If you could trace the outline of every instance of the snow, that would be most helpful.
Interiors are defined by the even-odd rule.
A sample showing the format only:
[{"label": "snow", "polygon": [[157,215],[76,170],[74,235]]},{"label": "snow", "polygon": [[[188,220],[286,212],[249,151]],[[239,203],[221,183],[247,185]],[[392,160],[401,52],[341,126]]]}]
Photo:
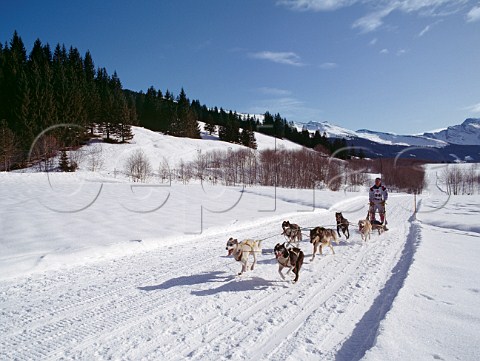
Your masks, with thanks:
[{"label": "snow", "polygon": [[[447,197],[437,186],[435,174],[441,172],[440,165],[428,167],[429,189],[417,198],[418,212],[414,217],[414,198],[407,194],[391,194],[387,206],[389,231],[363,243],[354,225],[367,214],[367,191],[296,190],[267,187],[227,187],[202,184],[163,184],[154,179],[145,184],[133,184],[114,172],[134,148],[141,148],[155,165],[165,156],[172,165],[195,158],[198,152],[238,147],[211,139],[194,140],[173,138],[135,127],[134,143],[127,145],[101,144],[103,164],[102,170],[91,172],[84,165],[77,173],[0,173],[0,359],[76,359],[89,360],[120,359],[151,360],[371,360],[402,359],[480,360],[479,270],[476,261],[480,250],[478,218],[480,195]],[[351,238],[334,245],[335,255],[328,249],[311,263],[312,248],[305,236],[300,246],[305,253],[305,261],[297,284],[281,280],[273,251],[274,244],[284,241],[280,225],[286,219],[299,224],[306,230],[319,224],[333,229],[335,211],[341,211],[351,223]],[[229,237],[263,239],[263,251],[254,270],[237,277],[241,266],[226,254],[225,244]],[[268,146],[257,136],[260,147]],[[276,145],[290,147],[289,142]]]}]

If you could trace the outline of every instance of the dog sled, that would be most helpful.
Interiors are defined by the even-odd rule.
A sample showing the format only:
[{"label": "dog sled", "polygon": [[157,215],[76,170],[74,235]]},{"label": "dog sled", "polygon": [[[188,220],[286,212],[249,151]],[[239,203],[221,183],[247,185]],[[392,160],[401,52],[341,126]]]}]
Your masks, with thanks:
[{"label": "dog sled", "polygon": [[[387,223],[388,225],[386,214],[386,203],[382,204],[383,211],[381,210],[377,207],[375,207],[375,204],[370,203],[366,219],[368,219],[372,225],[377,226],[382,226],[384,231],[388,231],[388,230]],[[380,219],[380,222],[377,218],[377,214]],[[381,221],[383,218],[383,222]]]}]

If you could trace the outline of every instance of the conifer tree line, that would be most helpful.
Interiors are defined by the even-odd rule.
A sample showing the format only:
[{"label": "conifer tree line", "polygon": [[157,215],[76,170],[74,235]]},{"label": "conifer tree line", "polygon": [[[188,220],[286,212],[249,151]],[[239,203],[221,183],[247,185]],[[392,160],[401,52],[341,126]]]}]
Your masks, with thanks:
[{"label": "conifer tree line", "polygon": [[[0,171],[27,165],[27,162],[45,161],[69,148],[80,146],[92,137],[99,137],[108,142],[127,142],[133,137],[131,125],[139,125],[152,130],[179,137],[200,138],[199,120],[205,123],[205,131],[218,134],[220,140],[240,144],[256,149],[255,131],[279,138],[285,138],[302,145],[333,154],[337,149],[346,149],[346,139],[332,141],[317,131],[313,136],[305,129],[299,130],[279,114],[264,113],[262,121],[253,116],[240,114],[215,107],[209,108],[198,100],[189,101],[183,87],[177,97],[168,90],[163,93],[152,86],[144,93],[124,90],[116,71],[110,76],[105,68],[95,68],[93,58],[88,50],[82,58],[77,48],[57,44],[53,51],[48,43],[43,45],[40,39],[36,40],[29,55],[20,36],[15,31],[9,43],[0,44]],[[344,159],[353,154],[342,150],[335,155]],[[63,159],[64,169],[74,169]]]},{"label": "conifer tree line", "polygon": [[0,46],[0,170],[8,170],[16,166],[24,166],[29,161],[44,160],[67,148],[79,146],[91,137],[101,135],[106,141],[117,142],[125,142],[132,138],[131,124],[137,124],[134,98],[123,91],[121,82],[116,73],[109,75],[104,67],[96,69],[91,54],[87,51],[83,57],[76,48],[71,47],[67,50],[64,45],[57,44],[53,51],[48,44],[44,44],[37,38],[28,56],[22,38],[15,32],[10,42]]}]

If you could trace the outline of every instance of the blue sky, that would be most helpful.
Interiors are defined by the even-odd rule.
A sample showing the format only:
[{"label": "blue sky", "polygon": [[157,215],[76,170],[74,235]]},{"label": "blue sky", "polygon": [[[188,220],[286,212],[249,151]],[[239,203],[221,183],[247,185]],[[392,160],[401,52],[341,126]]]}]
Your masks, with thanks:
[{"label": "blue sky", "polygon": [[422,0],[397,1],[393,0],[237,0],[89,1],[31,1],[17,0],[3,3],[0,15],[0,42],[10,41],[15,29],[22,38],[29,53],[36,38],[54,47],[58,43],[76,47],[83,54],[89,49],[97,67],[105,67],[111,75],[116,70],[125,88],[144,92],[151,86],[164,91],[168,89],[176,95],[183,86],[189,99],[198,99],[204,104],[244,113],[279,113],[288,120],[298,122],[325,121],[354,130],[361,128],[405,134],[417,133],[461,123],[467,117],[480,117],[480,1]]}]

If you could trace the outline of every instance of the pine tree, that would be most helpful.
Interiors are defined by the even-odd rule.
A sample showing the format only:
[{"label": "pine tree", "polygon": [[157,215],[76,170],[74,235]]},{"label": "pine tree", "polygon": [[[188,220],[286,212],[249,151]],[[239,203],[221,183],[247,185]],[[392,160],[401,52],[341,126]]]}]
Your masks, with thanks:
[{"label": "pine tree", "polygon": [[248,129],[244,128],[241,134],[241,144],[251,148],[254,149],[258,148],[257,147],[257,145],[254,132],[250,129],[252,128]]},{"label": "pine tree", "polygon": [[170,125],[170,134],[181,137],[200,138],[200,131],[198,123],[192,110],[190,106],[190,103],[183,88],[182,88],[180,93],[177,99],[176,111],[174,121]]},{"label": "pine tree", "polygon": [[205,122],[205,128],[204,126],[205,131],[209,132],[210,135],[216,131],[216,126],[213,121],[213,118],[211,114],[208,114],[206,119]]},{"label": "pine tree", "polygon": [[71,170],[69,161],[68,156],[66,150],[62,150],[61,153],[59,163],[59,167],[62,172],[70,172]]},{"label": "pine tree", "polygon": [[97,125],[99,123],[100,103],[100,99],[97,88],[95,82],[96,73],[95,70],[95,66],[91,55],[88,50],[84,56],[83,65],[85,76],[85,103],[86,117],[87,125],[90,131],[90,136],[93,136]]}]

